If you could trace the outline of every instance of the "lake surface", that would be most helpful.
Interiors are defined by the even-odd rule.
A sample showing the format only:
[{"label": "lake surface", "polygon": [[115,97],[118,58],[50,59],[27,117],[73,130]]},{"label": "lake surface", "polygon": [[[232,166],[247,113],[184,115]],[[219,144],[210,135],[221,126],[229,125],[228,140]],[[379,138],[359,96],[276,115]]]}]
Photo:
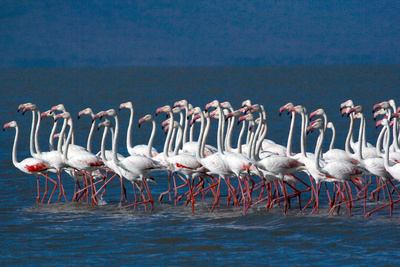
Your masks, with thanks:
[{"label": "lake surface", "polygon": [[[325,265],[394,265],[400,262],[398,250],[400,246],[400,205],[396,203],[393,217],[389,217],[389,210],[385,209],[365,219],[362,204],[358,202],[350,218],[345,207],[338,214],[330,215],[325,194],[321,193],[321,208],[319,213],[310,215],[311,208],[303,213],[299,211],[297,202],[293,200],[289,212],[284,216],[282,205],[266,211],[264,203],[254,206],[244,215],[234,207],[226,207],[227,192],[223,191],[221,206],[211,213],[212,198],[208,195],[204,204],[199,197],[193,215],[190,207],[184,207],[185,201],[178,202],[177,206],[165,196],[162,203],[156,203],[154,212],[119,208],[120,194],[118,181],[110,183],[105,196],[106,205],[94,206],[83,203],[53,203],[49,205],[36,203],[36,178],[22,173],[12,165],[11,156],[14,129],[7,129],[2,135],[0,147],[0,196],[1,265],[76,265],[80,264],[121,265],[143,264],[150,265]],[[148,113],[154,115],[157,108],[184,99],[201,108],[213,100],[229,101],[234,108],[239,108],[243,100],[249,99],[265,106],[268,120],[268,138],[285,145],[291,116],[279,115],[279,108],[288,102],[305,106],[309,112],[322,107],[337,129],[336,147],[343,148],[349,122],[348,118],[340,116],[339,104],[349,99],[364,107],[366,117],[368,142],[375,143],[380,129],[375,129],[371,111],[374,104],[391,99],[399,102],[400,66],[333,66],[329,67],[229,67],[66,69],[0,69],[1,109],[2,124],[16,119],[20,128],[18,160],[29,157],[29,137],[31,114],[22,115],[16,111],[19,104],[29,102],[36,103],[42,112],[62,102],[74,118],[77,144],[85,145],[91,121],[88,116],[75,120],[80,110],[90,106],[95,112],[112,108],[118,109],[120,102],[132,101],[136,111],[132,137],[134,144],[146,143],[151,130],[150,124],[137,128],[137,120]],[[118,114],[120,118],[119,152],[126,155],[125,139],[129,116],[129,110],[121,110]],[[155,173],[156,184],[149,184],[155,199],[168,188],[167,177],[165,173]],[[40,141],[43,149],[48,148],[46,144],[52,123],[51,119],[45,119],[42,124]],[[165,136],[158,126],[154,147],[161,151]],[[214,120],[207,143],[216,145],[216,124]],[[299,118],[297,119],[293,150],[299,152]],[[74,183],[64,175],[64,185],[71,199]],[[313,152],[317,133],[308,137],[307,150]],[[94,135],[93,150],[97,152],[100,148],[101,132]],[[132,187],[127,182],[128,200],[133,198]],[[377,205],[369,200],[367,210],[373,210]],[[156,118],[159,125],[164,118]],[[236,136],[240,128],[235,128]]]}]

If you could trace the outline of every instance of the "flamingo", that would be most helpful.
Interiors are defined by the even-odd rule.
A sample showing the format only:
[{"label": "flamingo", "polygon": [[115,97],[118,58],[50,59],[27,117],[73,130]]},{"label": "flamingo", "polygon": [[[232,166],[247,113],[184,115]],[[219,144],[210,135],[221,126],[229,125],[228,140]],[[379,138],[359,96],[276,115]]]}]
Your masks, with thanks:
[{"label": "flamingo", "polygon": [[[124,178],[131,182],[133,186],[135,197],[135,208],[138,203],[138,200],[136,194],[136,190],[135,186],[137,186],[140,191],[141,197],[143,196],[143,188],[138,185],[143,183],[142,182],[141,178],[136,174],[130,172],[123,168],[118,165],[118,162],[126,158],[116,152],[115,134],[113,126],[106,116],[105,121],[99,124],[98,129],[101,127],[105,127],[101,143],[101,156],[106,167],[113,171],[114,175],[100,188],[98,192],[110,182],[117,176],[119,176],[121,183],[121,195],[120,206],[121,206],[125,195],[126,199],[126,191],[123,185],[123,178]],[[108,129],[110,129],[112,136],[112,151],[109,151],[109,153],[106,153],[105,148],[105,142],[107,135]],[[147,182],[155,182],[153,178],[147,177]],[[115,156],[118,160],[113,160]],[[129,205],[124,207],[129,207]]]},{"label": "flamingo", "polygon": [[[199,114],[201,123],[200,129],[200,133],[198,138],[196,154],[196,158],[199,163],[205,167],[207,174],[212,175],[218,175],[219,177],[217,184],[214,184],[208,188],[217,187],[217,194],[214,202],[210,212],[213,212],[214,208],[219,204],[221,179],[224,179],[232,174],[232,172],[229,168],[225,161],[221,157],[220,153],[215,153],[206,157],[205,158],[204,151],[204,147],[207,140],[203,138],[209,133],[205,133],[205,125],[204,127],[205,118],[203,113],[200,107],[194,107],[189,114],[189,116],[195,114]],[[232,190],[228,184],[228,186],[229,193]]]},{"label": "flamingo", "polygon": [[313,117],[318,116],[322,116],[324,119],[324,132],[327,128],[331,128],[333,132],[332,139],[329,150],[327,152],[323,153],[322,158],[323,158],[328,161],[333,160],[341,160],[346,161],[350,163],[357,164],[358,162],[352,158],[347,154],[345,150],[339,149],[333,147],[335,140],[335,134],[334,127],[332,122],[328,122],[327,116],[323,109],[321,108],[320,108],[311,113],[310,114],[310,121]]},{"label": "flamingo", "polygon": [[[140,178],[147,192],[148,196],[148,200],[146,200],[141,203],[137,203],[131,204],[135,206],[142,204],[150,203],[152,210],[154,210],[153,199],[147,181],[148,173],[162,170],[166,169],[163,166],[153,159],[138,155],[129,156],[121,160],[117,159],[117,148],[119,128],[119,124],[118,117],[114,109],[109,109],[101,114],[102,117],[108,117],[112,116],[115,121],[115,132],[113,142],[114,144],[113,159],[116,165],[125,170],[131,173],[136,177]],[[123,177],[128,179],[131,177]]]},{"label": "flamingo", "polygon": [[[146,156],[148,148],[146,147],[149,145],[144,145],[144,144],[133,146],[132,143],[132,131],[134,115],[134,110],[132,102],[124,102],[126,103],[121,103],[118,110],[123,110],[121,109],[126,108],[130,110],[130,117],[127,131],[127,135],[126,140],[127,150],[130,155],[141,155]],[[152,147],[151,148],[151,157],[155,157],[158,153],[156,149]]]},{"label": "flamingo", "polygon": [[[239,184],[242,180],[246,184],[247,190],[247,197],[249,201],[248,203],[249,205],[244,207],[244,214],[248,207],[251,203],[251,198],[250,191],[248,187],[246,174],[247,176],[250,172],[250,167],[254,164],[252,160],[247,156],[243,154],[232,152],[224,151],[223,146],[224,143],[223,132],[225,121],[225,116],[222,110],[218,100],[215,100],[206,105],[206,111],[212,107],[216,108],[218,114],[219,122],[217,134],[217,141],[218,153],[223,160],[224,160],[232,174],[228,176],[225,180],[228,186],[232,188],[236,203],[236,198],[234,190],[229,180],[229,176],[233,175],[237,177]],[[245,194],[242,190],[242,196]]]},{"label": "flamingo", "polygon": [[[69,147],[73,131],[74,133],[74,126],[70,115],[67,111],[63,113],[59,114],[55,117],[55,121],[61,118],[68,121],[67,122],[70,126],[70,127],[64,150],[62,157],[63,162],[74,169],[79,171],[85,178],[86,175],[90,179],[92,191],[92,197],[96,192],[93,183],[93,179],[92,172],[96,170],[99,167],[104,165],[104,162],[98,157],[92,153],[85,150],[78,150],[72,151],[68,149]],[[92,199],[92,204],[98,203],[96,199]],[[70,154],[70,157],[67,155]]]},{"label": "flamingo", "polygon": [[[300,105],[289,108],[289,112],[295,112],[295,114],[300,114],[302,118],[300,143],[301,145],[301,152],[294,157],[303,163],[304,163],[307,169],[306,173],[310,176],[311,186],[313,193],[309,202],[303,209],[304,210],[311,204],[313,200],[314,200],[314,208],[311,212],[312,214],[315,210],[319,211],[319,194],[321,185],[320,182],[334,182],[338,180],[330,178],[332,177],[327,177],[327,175],[317,170],[314,162],[315,158],[314,154],[306,152],[306,130],[308,122],[308,118],[306,109]],[[332,202],[330,199],[330,195],[327,189],[327,193],[330,202],[330,206],[332,206]],[[311,178],[312,180],[313,178],[316,184],[316,188],[314,188]],[[320,164],[324,164],[322,160]],[[315,201],[314,199],[315,195]]]},{"label": "flamingo", "polygon": [[[30,146],[33,147],[33,142],[35,145],[36,151],[33,155],[33,157],[43,160],[51,165],[53,167],[48,171],[55,171],[57,173],[59,182],[59,197],[57,203],[61,200],[62,194],[67,202],[68,202],[65,192],[64,188],[61,182],[61,171],[68,167],[62,160],[61,155],[62,147],[62,142],[59,142],[57,150],[42,153],[39,144],[39,138],[38,138],[41,120],[39,118],[36,127],[34,136],[31,134]],[[34,104],[29,104],[24,107],[23,112],[24,113],[28,111],[32,111],[32,114],[37,113],[38,119],[41,115],[38,107]],[[61,137],[63,135],[67,126],[65,122],[61,131]],[[32,119],[32,126],[36,122]]]},{"label": "flamingo", "polygon": [[[37,179],[37,204],[40,200],[39,183],[39,176],[41,175],[46,178],[46,188],[47,186],[47,179],[54,183],[54,188],[49,198],[48,203],[49,204],[58,184],[52,179],[47,175],[48,171],[53,168],[50,164],[40,159],[31,157],[25,159],[18,163],[17,156],[17,146],[19,134],[19,129],[16,121],[12,121],[5,124],[3,128],[3,131],[10,127],[15,128],[15,135],[12,154],[12,161],[15,167],[21,171],[27,174],[34,175]],[[44,194],[42,202],[46,197]],[[46,192],[47,194],[47,189]]]},{"label": "flamingo", "polygon": [[[393,201],[391,194],[391,193],[388,187],[388,183],[390,183],[397,192],[399,195],[399,193],[394,185],[390,179],[393,178],[398,181],[400,181],[400,164],[389,161],[389,146],[390,132],[389,121],[385,118],[380,121],[380,123],[384,126],[385,130],[385,138],[388,139],[384,141],[385,147],[385,153],[383,161],[385,171],[389,174],[388,177],[383,177],[383,178],[388,180],[388,182],[384,184],[386,187],[388,192],[389,198],[389,203],[367,213],[365,217],[368,217],[373,213],[385,207],[390,206],[390,216],[392,216],[393,212],[393,205],[398,202],[400,201],[400,197],[398,200]],[[400,116],[400,114],[399,114],[395,116]]]},{"label": "flamingo", "polygon": [[[179,148],[183,137],[181,132],[180,137],[178,141],[175,149],[173,155],[169,155],[167,143],[169,143],[171,138],[172,131],[171,127],[173,126],[169,125],[168,130],[167,139],[166,143],[164,147],[164,155],[165,159],[169,164],[173,171],[181,173],[186,177],[187,182],[189,186],[190,199],[192,206],[192,212],[194,212],[194,206],[195,202],[194,193],[194,177],[198,176],[202,176],[204,170],[203,166],[199,163],[194,155],[185,153],[178,153]],[[177,127],[179,131],[182,131],[181,125],[175,121],[174,122],[173,127]],[[173,117],[171,117],[170,120],[173,121]]]},{"label": "flamingo", "polygon": [[[261,160],[259,156],[260,150],[260,143],[256,145],[253,141],[252,147],[252,151],[251,155],[254,162],[257,167],[277,177],[284,182],[285,175],[306,170],[305,165],[299,161],[295,159],[282,155],[272,154],[262,159]],[[260,122],[257,128],[255,136],[257,137],[261,130],[262,126],[264,122],[264,118],[262,112],[263,108],[257,104],[247,108],[254,110],[260,114]],[[287,207],[287,203],[286,190],[282,188],[285,199],[285,206],[284,213],[286,213]]]},{"label": "flamingo", "polygon": [[[322,167],[320,161],[320,156],[322,149],[322,145],[324,140],[325,128],[325,122],[318,120],[313,123],[307,128],[307,132],[314,129],[319,129],[320,132],[318,142],[315,149],[315,166],[318,171],[325,174],[329,177],[333,177],[339,181],[343,183],[351,181],[355,184],[353,178],[357,178],[369,174],[367,170],[362,167],[343,160],[332,160],[326,161]],[[349,217],[351,214],[351,206],[352,200],[349,206]],[[362,197],[365,198],[366,194]],[[359,180],[356,181],[359,182]]]}]

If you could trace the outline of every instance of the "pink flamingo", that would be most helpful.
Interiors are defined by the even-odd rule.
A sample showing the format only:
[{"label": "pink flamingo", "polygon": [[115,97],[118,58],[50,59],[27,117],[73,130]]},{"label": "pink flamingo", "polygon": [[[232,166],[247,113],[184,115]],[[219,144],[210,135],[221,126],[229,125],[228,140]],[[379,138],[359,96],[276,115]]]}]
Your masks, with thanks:
[{"label": "pink flamingo", "polygon": [[[52,169],[52,166],[46,162],[37,158],[33,158],[33,157],[25,159],[18,163],[17,156],[17,146],[19,134],[19,129],[16,121],[11,121],[13,122],[6,123],[3,128],[3,131],[8,128],[11,127],[15,128],[15,135],[13,147],[12,157],[12,161],[15,167],[26,174],[30,174],[36,176],[37,180],[37,204],[40,198],[39,185],[39,176],[42,175],[46,178],[46,181],[49,180],[55,184],[54,188],[49,198],[48,203],[49,204],[54,193],[57,187],[57,183],[53,179],[49,178],[47,174],[50,169]],[[42,202],[45,198],[44,194]]]},{"label": "pink flamingo", "polygon": [[[148,149],[147,145],[142,144],[134,146],[132,144],[132,133],[134,114],[134,110],[132,102],[126,102],[120,104],[119,110],[121,110],[124,108],[126,108],[130,110],[130,117],[127,131],[127,135],[126,140],[127,150],[130,155],[139,155],[146,156]],[[155,157],[158,153],[156,149],[152,147],[151,148],[151,157]]]}]

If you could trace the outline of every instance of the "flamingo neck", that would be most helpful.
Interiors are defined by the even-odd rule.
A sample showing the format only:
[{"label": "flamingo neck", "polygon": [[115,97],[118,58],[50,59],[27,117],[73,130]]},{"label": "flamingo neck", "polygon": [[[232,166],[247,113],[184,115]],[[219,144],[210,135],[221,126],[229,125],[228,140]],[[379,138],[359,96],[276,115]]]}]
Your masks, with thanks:
[{"label": "flamingo neck", "polygon": [[104,162],[108,161],[107,160],[105,153],[105,144],[108,131],[108,127],[104,127],[104,128],[101,144],[101,156]]},{"label": "flamingo neck", "polygon": [[332,129],[331,127],[332,133],[332,137],[331,142],[329,148],[329,150],[335,149],[334,148],[336,136],[336,133],[335,128],[332,123]]},{"label": "flamingo neck", "polygon": [[32,157],[34,157],[36,153],[35,154],[34,141],[35,128],[36,120],[36,114],[34,110],[32,110],[32,122],[30,136],[30,153]]},{"label": "flamingo neck", "polygon": [[114,116],[115,124],[115,129],[113,133],[112,126],[110,129],[113,136],[112,139],[113,140],[112,145],[112,159],[117,166],[118,164],[117,152],[118,148],[118,141],[119,127],[119,123],[118,116],[116,115]]},{"label": "flamingo neck", "polygon": [[62,153],[62,147],[63,143],[62,140],[65,134],[66,128],[67,126],[66,119],[64,119],[64,124],[63,122],[62,128],[60,133],[57,147],[57,151],[60,153]]},{"label": "flamingo neck", "polygon": [[223,149],[223,124],[224,116],[222,111],[218,103],[217,109],[219,114],[218,122],[217,139],[217,144],[218,152],[222,155],[224,154]]},{"label": "flamingo neck", "polygon": [[55,121],[53,124],[53,125],[49,138],[49,146],[51,151],[54,151],[54,137],[55,133],[58,123],[58,121]]},{"label": "flamingo neck", "polygon": [[[202,140],[203,144],[201,148],[201,153],[202,157],[204,157],[204,153],[205,147],[209,132],[211,124],[211,120],[209,116],[207,116],[206,121],[205,129],[203,130],[200,129],[201,133],[203,131],[204,133],[203,138],[200,138],[200,136],[199,136],[199,140]],[[204,121],[204,114],[202,114],[203,116],[203,123]]]},{"label": "flamingo neck", "polygon": [[[261,129],[263,126],[264,122],[263,117],[261,112],[260,115],[260,121],[253,138],[252,137],[252,141],[250,145],[251,149],[249,154],[251,158],[253,161],[257,161],[260,159],[259,156],[259,152],[260,146],[256,152],[256,141],[261,131]],[[262,143],[262,140],[261,141]]]},{"label": "flamingo neck", "polygon": [[148,143],[148,145],[147,155],[150,159],[152,156],[152,149],[154,141],[156,130],[156,124],[155,120],[152,120],[152,130]]},{"label": "flamingo neck", "polygon": [[293,136],[295,121],[295,112],[291,112],[291,120],[289,132],[287,143],[287,156],[290,157],[291,157],[292,151],[292,146]]},{"label": "flamingo neck", "polygon": [[[204,148],[207,137],[204,132],[204,120],[205,122],[204,116],[202,112],[200,112],[200,116],[201,124],[200,131],[197,144],[196,154],[196,158],[199,162],[203,157],[204,159]],[[204,137],[205,135],[205,139]]]},{"label": "flamingo neck", "polygon": [[[345,149],[346,153],[350,156],[353,156],[350,149],[350,143],[351,143],[353,138],[354,124],[354,117],[352,113],[348,116],[350,117],[350,121],[349,130],[346,138],[345,145]],[[353,142],[354,144],[354,141]]]},{"label": "flamingo neck", "polygon": [[95,126],[95,122],[93,119],[91,126],[87,141],[87,150],[90,152],[92,152],[92,140],[94,132]]},{"label": "flamingo neck", "polygon": [[133,147],[132,144],[132,132],[134,116],[134,111],[133,107],[129,107],[130,112],[129,125],[128,125],[126,141],[127,149],[129,151],[131,151]]},{"label": "flamingo neck", "polygon": [[183,145],[187,143],[187,139],[188,131],[189,126],[190,118],[187,117],[188,111],[189,111],[188,109],[188,105],[186,105],[184,106],[185,110],[185,121],[184,125],[183,136],[182,143]]},{"label": "flamingo neck", "polygon": [[[377,140],[376,147],[376,152],[378,156],[382,156],[382,147],[386,147],[387,137],[386,139],[385,132],[386,128],[384,127],[383,127],[380,132]],[[384,142],[382,146],[382,138]]]},{"label": "flamingo neck", "polygon": [[322,147],[324,139],[324,132],[325,134],[324,127],[323,129],[319,129],[320,131],[319,137],[318,138],[316,147],[315,152],[315,163],[316,169],[320,172],[322,172],[322,169],[320,165],[320,154],[322,150]]},{"label": "flamingo neck", "polygon": [[42,154],[39,143],[39,131],[41,123],[40,112],[38,109],[36,112],[38,116],[38,120],[35,133],[35,146],[37,154]]},{"label": "flamingo neck", "polygon": [[168,151],[172,151],[174,150],[173,147],[174,143],[177,143],[175,142],[174,141],[176,137],[176,134],[177,132],[175,128],[172,129],[172,134],[170,140],[169,139]]},{"label": "flamingo neck", "polygon": [[384,161],[384,165],[387,171],[390,167],[389,162],[389,150],[390,132],[389,125],[385,125],[386,132],[384,140],[385,148]]},{"label": "flamingo neck", "polygon": [[12,161],[15,167],[16,166],[19,164],[19,163],[17,159],[17,146],[19,135],[19,130],[18,125],[16,125],[15,130],[15,134],[13,146],[12,157]]},{"label": "flamingo neck", "polygon": [[306,158],[306,147],[305,149],[306,143],[306,132],[305,134],[307,122],[306,116],[303,111],[301,114],[302,121],[301,126],[301,136],[300,140],[301,146],[301,153],[302,157]]},{"label": "flamingo neck", "polygon": [[[184,125],[184,116],[182,112],[180,111],[179,113],[180,119],[179,123],[181,126]],[[180,130],[178,129],[175,142],[176,144],[179,138],[180,139],[183,133],[182,131],[178,131]]]},{"label": "flamingo neck", "polygon": [[267,124],[265,120],[259,122],[263,124],[261,126],[262,131],[258,138],[256,138],[257,142],[255,147],[252,149],[255,149],[255,153],[257,156],[257,158],[260,152],[261,148],[261,147],[266,135],[267,135],[268,129],[268,128]]},{"label": "flamingo neck", "polygon": [[363,134],[364,130],[365,132],[364,125],[364,117],[362,113],[361,114],[360,123],[360,127],[358,140],[358,144],[357,159],[360,161],[364,160],[363,159],[362,153],[363,141],[364,132]]},{"label": "flamingo neck", "polygon": [[246,127],[246,124],[244,120],[242,123],[242,125],[241,130],[239,134],[237,145],[237,151],[240,155],[242,152],[242,141]]},{"label": "flamingo neck", "polygon": [[68,135],[65,146],[65,151],[63,153],[63,162],[65,162],[65,164],[68,160],[68,152],[69,144],[70,144],[74,129],[73,123],[71,119],[70,123],[70,127]]},{"label": "flamingo neck", "polygon": [[170,123],[166,139],[164,145],[164,157],[166,160],[169,156],[169,144],[172,134],[173,129],[174,119],[172,112],[168,112],[170,117]]},{"label": "flamingo neck", "polygon": [[183,131],[181,126],[179,124],[177,132],[178,131],[175,147],[174,151],[174,155],[178,155],[180,146],[181,146],[183,137],[182,132]]},{"label": "flamingo neck", "polygon": [[[227,151],[231,151],[233,150],[232,145],[232,140],[233,130],[235,122],[235,116],[232,116],[229,120],[228,126],[228,130],[226,136],[225,143],[225,147]],[[234,111],[233,108],[229,108],[230,112],[232,112]]]}]

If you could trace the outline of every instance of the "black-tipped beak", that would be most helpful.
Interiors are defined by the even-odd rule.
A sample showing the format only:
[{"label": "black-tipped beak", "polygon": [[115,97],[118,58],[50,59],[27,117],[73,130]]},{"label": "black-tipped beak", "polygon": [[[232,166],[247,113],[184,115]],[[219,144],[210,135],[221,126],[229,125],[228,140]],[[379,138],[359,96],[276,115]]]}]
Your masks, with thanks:
[{"label": "black-tipped beak", "polygon": [[141,125],[141,124],[139,122],[138,127],[139,129]]}]

